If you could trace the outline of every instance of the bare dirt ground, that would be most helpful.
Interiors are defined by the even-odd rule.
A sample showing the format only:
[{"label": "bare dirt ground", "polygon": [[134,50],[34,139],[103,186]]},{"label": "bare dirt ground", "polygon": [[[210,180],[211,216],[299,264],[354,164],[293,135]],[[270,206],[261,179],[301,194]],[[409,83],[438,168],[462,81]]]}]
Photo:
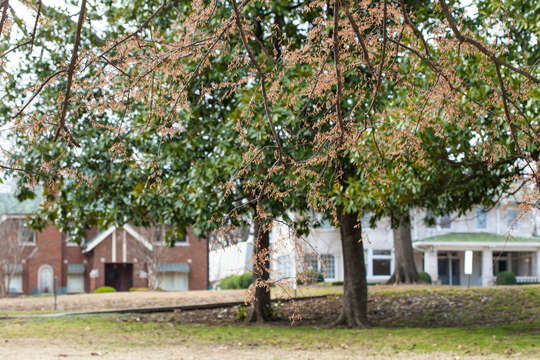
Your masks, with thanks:
[{"label": "bare dirt ground", "polygon": [[[85,311],[136,308],[204,304],[242,301],[246,299],[246,290],[209,290],[207,291],[195,291],[173,292],[151,291],[121,292],[97,294],[80,294],[57,296],[57,311]],[[54,304],[54,296],[47,295],[45,296],[26,296],[0,299],[0,312],[27,311],[52,311]],[[342,287],[325,286],[300,288],[297,292],[297,296],[306,296],[342,293]],[[276,288],[273,292],[274,297],[287,297],[295,295],[293,291],[286,291],[281,288]]]},{"label": "bare dirt ground", "polygon": [[[99,294],[80,294],[57,296],[57,311],[83,311],[121,309],[131,308],[188,305],[241,301],[245,300],[247,293],[243,290],[211,290],[205,291],[171,292],[147,291],[109,293]],[[48,296],[26,296],[0,299],[0,313],[4,312],[23,311],[31,312],[52,311],[54,304],[54,297]],[[432,291],[441,289],[446,290],[451,289],[451,287],[413,285],[397,286],[376,285],[368,287],[370,294],[385,292],[399,292],[411,290],[417,291],[424,290]],[[300,287],[295,296],[305,296],[335,294],[341,294],[344,289],[340,286],[313,286],[309,287]],[[273,297],[290,297],[295,295],[294,290],[277,287],[272,291]]]},{"label": "bare dirt ground", "polygon": [[[59,341],[38,339],[14,339],[4,343],[0,344],[0,358],[4,360],[26,360],[73,359],[136,360],[148,359],[177,360],[220,359],[227,360],[250,359],[265,360],[288,359],[377,359],[417,359],[421,360],[444,359],[457,360],[466,358],[453,353],[444,353],[438,352],[427,354],[406,353],[370,354],[363,349],[348,348],[344,349],[315,349],[311,350],[283,348],[272,348],[270,352],[268,348],[242,349],[224,345],[199,345],[193,346],[185,345],[147,346],[143,347],[135,346],[125,346],[112,348],[102,348],[98,345],[93,348],[75,344],[68,344]],[[508,355],[491,354],[487,357],[480,355],[465,356],[468,359],[510,359]],[[515,354],[511,358],[521,358],[520,354]]]},{"label": "bare dirt ground", "polygon": [[[98,294],[82,294],[58,296],[57,301],[57,311],[73,311],[96,310],[117,309],[149,307],[202,304],[221,302],[243,301],[245,292],[242,290],[224,290],[221,291],[160,292],[156,291],[121,292]],[[52,296],[34,296],[32,297],[24,297],[0,299],[0,312],[5,311],[49,311],[53,309],[54,299]]]}]

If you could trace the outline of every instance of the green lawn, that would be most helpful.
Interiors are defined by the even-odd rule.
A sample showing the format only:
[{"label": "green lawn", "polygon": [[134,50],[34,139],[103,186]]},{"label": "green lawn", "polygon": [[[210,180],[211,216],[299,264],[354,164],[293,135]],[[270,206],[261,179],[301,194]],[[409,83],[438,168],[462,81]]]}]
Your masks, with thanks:
[{"label": "green lawn", "polygon": [[135,346],[194,344],[207,345],[223,344],[237,348],[270,348],[275,347],[297,349],[346,349],[376,352],[381,354],[404,353],[450,353],[458,355],[484,355],[495,354],[502,355],[506,352],[519,353],[526,357],[540,356],[540,322],[494,326],[463,328],[375,328],[358,330],[277,326],[226,325],[221,326],[199,325],[179,325],[161,322],[132,321],[133,317],[115,316],[108,315],[75,318],[8,320],[0,322],[0,340],[23,338],[48,339],[83,345],[97,342],[106,348],[114,349]]}]

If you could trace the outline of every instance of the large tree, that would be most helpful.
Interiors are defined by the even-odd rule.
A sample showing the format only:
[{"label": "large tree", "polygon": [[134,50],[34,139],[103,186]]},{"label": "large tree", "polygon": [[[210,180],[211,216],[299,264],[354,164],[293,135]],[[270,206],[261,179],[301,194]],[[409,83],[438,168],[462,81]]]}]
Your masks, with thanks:
[{"label": "large tree", "polygon": [[[442,135],[449,121],[459,129],[474,126],[476,141],[484,145],[486,160],[497,161],[518,153],[523,161],[534,161],[537,124],[530,121],[537,103],[538,70],[518,57],[510,58],[493,43],[493,18],[472,15],[474,21],[456,22],[465,13],[445,0],[420,2],[353,1],[310,1],[291,4],[278,1],[197,1],[153,3],[133,11],[132,26],[113,26],[114,31],[104,32],[83,25],[94,14],[106,15],[115,20],[124,19],[112,4],[94,8],[81,1],[76,22],[63,14],[73,47],[42,57],[43,68],[25,67],[27,78],[15,70],[7,71],[8,99],[16,99],[22,87],[17,80],[38,82],[28,99],[31,105],[3,109],[9,120],[16,120],[20,144],[25,148],[9,167],[27,172],[21,183],[45,182],[45,194],[51,203],[63,197],[69,204],[71,194],[59,191],[70,181],[73,189],[106,180],[96,191],[92,208],[83,210],[93,222],[125,221],[120,203],[133,204],[129,214],[142,223],[150,218],[164,222],[173,217],[180,228],[209,218],[201,204],[212,203],[211,209],[248,208],[248,204],[227,201],[232,189],[240,189],[256,203],[254,216],[269,223],[274,206],[295,209],[292,189],[302,189],[311,206],[330,215],[340,223],[347,270],[342,321],[349,326],[366,325],[366,289],[359,219],[367,205],[353,193],[355,182],[375,179],[382,184],[396,172],[386,167],[407,166],[408,153],[423,167],[427,152],[421,148],[421,133]],[[239,148],[241,161],[213,165],[234,167],[238,176],[224,180],[209,164],[223,158],[223,143]],[[25,34],[31,41],[17,50],[57,52],[47,37],[35,36],[30,24]],[[95,146],[107,165],[103,167],[87,156]],[[489,135],[502,129],[511,134],[510,142],[505,135],[492,140]],[[52,220],[73,216],[69,206],[55,216]],[[105,189],[117,191],[109,200],[100,200]],[[475,63],[476,74],[464,70],[462,64]],[[38,24],[47,23],[51,15],[43,12]],[[223,121],[230,130],[233,123],[235,132],[223,131]],[[238,177],[247,180],[242,186],[234,182]],[[174,151],[162,152],[164,146],[170,146]],[[362,148],[369,139],[372,149]],[[30,194],[23,185],[21,196]],[[57,44],[66,40],[56,35]],[[394,107],[396,96],[403,100]],[[166,198],[167,191],[178,196]],[[53,65],[68,64],[57,70]],[[243,221],[240,211],[234,217]],[[46,39],[36,46],[36,39]],[[530,168],[537,180],[535,167]]]}]

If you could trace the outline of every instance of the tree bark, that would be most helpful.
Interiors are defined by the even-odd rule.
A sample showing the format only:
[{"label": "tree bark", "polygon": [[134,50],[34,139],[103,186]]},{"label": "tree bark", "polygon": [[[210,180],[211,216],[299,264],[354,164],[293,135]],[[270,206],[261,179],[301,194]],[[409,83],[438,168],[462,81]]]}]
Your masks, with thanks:
[{"label": "tree bark", "polygon": [[344,325],[348,327],[364,327],[369,326],[367,315],[367,285],[361,225],[357,213],[349,214],[344,214],[342,206],[338,210],[338,217],[340,224],[340,230],[343,256],[344,272],[344,284],[343,305],[339,316],[333,325]]},{"label": "tree bark", "polygon": [[262,322],[272,320],[272,315],[269,278],[270,278],[269,270],[270,264],[270,251],[269,231],[261,220],[255,218],[254,225],[254,243],[253,286],[255,286],[255,291],[252,306],[247,318],[247,322]]},{"label": "tree bark", "polygon": [[412,246],[411,227],[408,213],[399,219],[400,220],[399,227],[393,228],[394,248],[394,272],[387,283],[390,284],[399,284],[403,283],[410,284],[419,282],[419,277],[414,259],[413,247]]}]

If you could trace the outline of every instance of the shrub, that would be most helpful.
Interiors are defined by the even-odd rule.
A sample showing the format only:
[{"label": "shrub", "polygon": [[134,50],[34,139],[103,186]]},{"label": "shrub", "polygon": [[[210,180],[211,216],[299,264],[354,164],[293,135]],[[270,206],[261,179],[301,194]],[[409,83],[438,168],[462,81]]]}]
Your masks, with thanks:
[{"label": "shrub", "polygon": [[335,282],[331,282],[331,285],[335,286],[339,286],[344,285],[344,282],[342,281],[333,281]]},{"label": "shrub", "polygon": [[428,273],[424,272],[420,272],[418,273],[420,282],[428,284],[431,284],[432,282],[431,276]]},{"label": "shrub", "polygon": [[219,283],[219,288],[222,289],[237,289],[238,287],[238,283],[237,276],[235,275],[231,275],[222,279]]},{"label": "shrub", "polygon": [[130,287],[129,292],[135,292],[146,291],[150,291],[150,289],[148,288],[131,288]]},{"label": "shrub", "polygon": [[253,275],[251,272],[247,272],[241,275],[240,276],[239,282],[240,284],[240,288],[245,289],[249,288],[249,287],[253,282]]},{"label": "shrub", "polygon": [[102,286],[104,287],[100,287],[94,290],[94,293],[98,294],[99,293],[109,293],[116,292],[116,289],[112,288],[114,287],[106,286]]},{"label": "shrub", "polygon": [[510,271],[504,271],[499,273],[498,272],[496,279],[496,285],[513,285],[517,283],[516,278],[514,273]]},{"label": "shrub", "polygon": [[235,314],[235,320],[238,321],[244,321],[246,318],[248,314],[247,315],[247,310],[246,306],[239,306]]},{"label": "shrub", "polygon": [[252,281],[252,272],[247,272],[241,275],[231,275],[224,278],[219,282],[219,289],[247,289],[251,285]]}]

